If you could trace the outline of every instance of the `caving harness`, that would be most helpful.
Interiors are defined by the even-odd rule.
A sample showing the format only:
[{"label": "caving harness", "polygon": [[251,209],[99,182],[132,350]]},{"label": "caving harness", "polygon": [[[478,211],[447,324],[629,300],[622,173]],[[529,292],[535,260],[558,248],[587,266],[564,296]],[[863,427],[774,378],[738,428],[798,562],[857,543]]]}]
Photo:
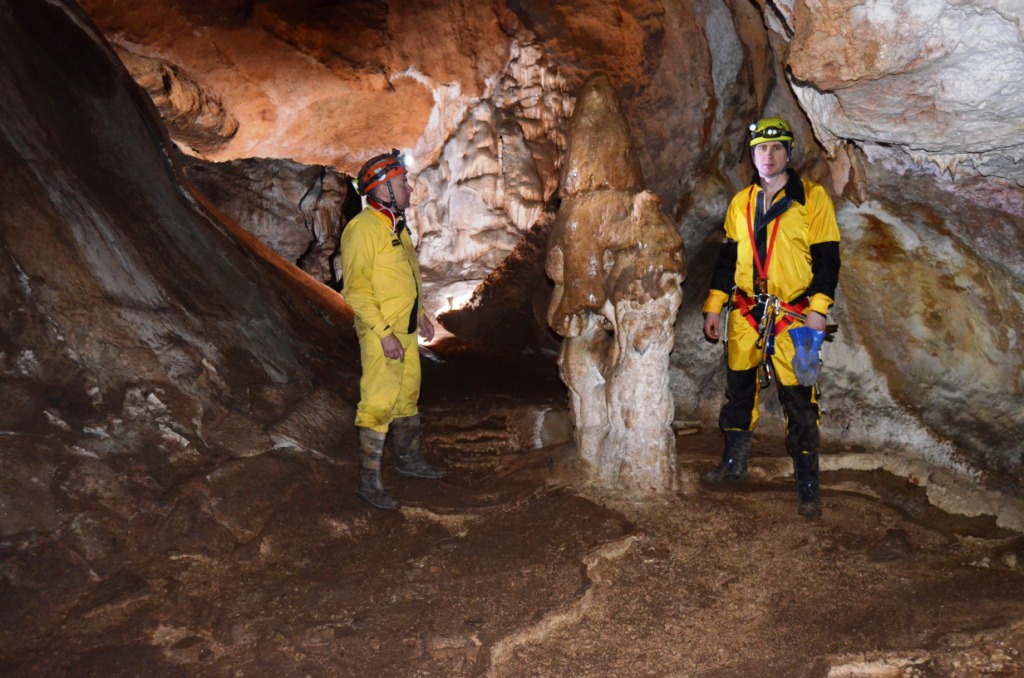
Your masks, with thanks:
[{"label": "caving harness", "polygon": [[[730,296],[729,307],[737,309],[759,334],[755,346],[761,354],[757,370],[758,385],[764,389],[772,383],[774,374],[771,358],[774,354],[775,336],[789,329],[796,321],[805,322],[809,299],[805,297],[793,302],[786,302],[767,292],[767,272],[774,249],[782,214],[776,217],[770,231],[766,254],[763,261],[756,245],[751,206],[755,187],[751,186],[747,201],[746,216],[755,265],[754,294],[749,295],[736,286]],[[830,340],[838,326],[832,325],[826,327],[826,340]]]},{"label": "caving harness", "polygon": [[760,359],[757,370],[758,381],[761,388],[765,388],[770,385],[774,377],[771,359],[774,353],[776,335],[789,328],[796,320],[806,321],[805,311],[808,303],[806,298],[796,305],[783,302],[777,297],[766,293],[757,294],[751,297],[736,288],[733,297],[733,305],[759,333],[755,346],[760,352]]}]

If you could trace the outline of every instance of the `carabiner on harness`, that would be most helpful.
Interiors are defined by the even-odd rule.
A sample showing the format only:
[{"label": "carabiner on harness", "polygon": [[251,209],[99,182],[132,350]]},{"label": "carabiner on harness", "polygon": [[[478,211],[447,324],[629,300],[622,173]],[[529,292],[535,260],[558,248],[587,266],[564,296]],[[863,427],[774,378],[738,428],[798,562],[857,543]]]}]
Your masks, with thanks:
[{"label": "carabiner on harness", "polygon": [[759,334],[755,347],[761,350],[761,357],[758,367],[757,375],[759,386],[764,389],[771,384],[774,376],[773,374],[772,357],[774,353],[775,327],[777,318],[781,308],[781,303],[778,298],[767,294],[760,294],[755,297],[757,304],[763,306],[763,313],[759,325]]}]

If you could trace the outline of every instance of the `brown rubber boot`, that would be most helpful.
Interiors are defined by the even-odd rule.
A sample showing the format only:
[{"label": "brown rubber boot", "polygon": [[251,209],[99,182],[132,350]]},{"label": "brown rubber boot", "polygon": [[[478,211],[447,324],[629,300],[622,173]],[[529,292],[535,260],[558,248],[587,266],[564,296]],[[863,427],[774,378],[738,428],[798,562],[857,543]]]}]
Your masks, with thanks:
[{"label": "brown rubber boot", "polygon": [[445,470],[434,466],[425,460],[420,449],[421,427],[421,419],[419,414],[409,417],[399,418],[392,421],[389,429],[396,454],[396,469],[402,476],[425,479],[438,479],[443,478],[448,474]]},{"label": "brown rubber boot", "polygon": [[359,427],[359,439],[361,451],[359,483],[355,494],[377,508],[384,510],[396,510],[400,508],[400,502],[383,488],[381,477],[381,465],[386,434],[367,428]]}]

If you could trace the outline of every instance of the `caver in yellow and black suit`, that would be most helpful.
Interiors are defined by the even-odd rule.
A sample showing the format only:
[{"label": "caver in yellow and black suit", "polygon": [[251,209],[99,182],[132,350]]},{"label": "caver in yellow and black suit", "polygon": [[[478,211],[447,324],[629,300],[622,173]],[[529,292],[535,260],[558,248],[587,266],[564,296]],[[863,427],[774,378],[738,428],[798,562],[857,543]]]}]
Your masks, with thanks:
[{"label": "caver in yellow and black suit", "polygon": [[[731,295],[733,305],[728,317],[720,320],[727,325],[727,397],[718,422],[726,437],[726,449],[721,467],[703,476],[708,481],[745,479],[752,433],[757,423],[760,388],[757,374],[762,352],[757,348],[758,324],[765,309],[754,302],[758,263],[766,270],[766,293],[778,298],[785,308],[804,315],[811,310],[826,315],[834,299],[840,265],[839,233],[832,202],[822,186],[802,178],[789,168],[787,182],[771,204],[766,206],[759,176],[731,200],[725,222],[725,240],[717,260],[704,313],[720,313]],[[817,461],[819,411],[815,386],[800,386],[793,371],[794,345],[787,330],[804,324],[801,320],[782,314],[777,324],[772,362],[787,426],[786,449],[793,458],[802,503],[806,494],[817,503]]]}]

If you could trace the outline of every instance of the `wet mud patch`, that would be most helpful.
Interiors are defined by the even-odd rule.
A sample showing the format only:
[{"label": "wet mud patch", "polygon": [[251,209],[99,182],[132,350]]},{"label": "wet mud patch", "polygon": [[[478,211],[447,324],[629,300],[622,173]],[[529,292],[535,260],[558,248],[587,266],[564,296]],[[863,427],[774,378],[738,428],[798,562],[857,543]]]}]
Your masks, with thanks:
[{"label": "wet mud patch", "polygon": [[[882,472],[823,472],[825,517],[812,522],[798,517],[792,481],[773,474],[786,459],[766,441],[755,446],[759,474],[747,485],[711,488],[691,480],[718,460],[718,435],[691,435],[680,458],[684,479],[680,493],[639,503],[556,486],[571,479],[571,444],[518,452],[462,444],[464,428],[447,429],[435,415],[436,445],[428,451],[451,471],[442,482],[404,479],[385,461],[385,484],[404,502],[401,512],[377,512],[355,497],[356,455],[328,456],[296,447],[224,462],[162,493],[151,491],[143,513],[119,517],[118,534],[131,548],[110,553],[83,548],[96,541],[74,521],[50,534],[0,545],[0,674],[16,676],[440,676],[630,676],[1021,675],[1024,671],[1024,537],[995,527],[989,519],[955,519],[928,504],[920,489]],[[498,437],[506,424],[480,403],[481,432]],[[81,514],[101,525],[121,503],[107,502]]]},{"label": "wet mud patch", "polygon": [[82,571],[65,607],[47,597],[46,573],[36,572],[33,589],[2,597],[35,614],[16,615],[20,628],[10,629],[0,659],[6,675],[78,676],[83,675],[211,676],[246,675],[305,676],[366,675],[478,675],[494,642],[584,594],[588,585],[582,562],[586,552],[627,535],[631,527],[622,515],[563,490],[535,488],[533,492],[474,498],[459,482],[393,484],[407,505],[392,514],[371,509],[354,496],[355,466],[273,455],[264,460],[255,457],[210,474],[202,489],[192,488],[176,516],[190,507],[194,524],[223,525],[224,529],[203,531],[203,541],[184,537],[180,518],[166,520],[146,539],[149,557],[92,582]]},{"label": "wet mud patch", "polygon": [[[756,480],[743,485],[711,487],[696,482],[676,497],[646,504],[614,503],[637,524],[638,543],[620,559],[606,563],[604,575],[596,584],[587,610],[572,627],[557,629],[530,645],[520,645],[491,670],[492,676],[516,676],[524,666],[532,676],[785,676],[868,675],[959,676],[1024,674],[1020,643],[1024,632],[1024,569],[1021,565],[1022,536],[996,527],[991,519],[954,517],[928,505],[922,491],[890,475],[823,473],[825,517],[811,522],[798,516],[793,482]],[[721,451],[711,438],[689,441],[684,467],[706,468]],[[872,492],[831,490],[830,483],[845,487],[855,481]]]},{"label": "wet mud patch", "polygon": [[[639,545],[613,564],[596,590],[590,609],[573,628],[556,631],[539,643],[518,648],[493,675],[519,675],[516,667],[531,666],[530,676],[623,675],[823,676],[844,655],[876,652],[903,658],[918,653],[933,658],[948,652],[953,637],[985,633],[1005,639],[1016,637],[1012,626],[1024,617],[1024,572],[993,560],[1001,544],[973,538],[962,541],[908,522],[897,512],[872,499],[853,496],[837,497],[823,520],[812,524],[796,516],[791,498],[769,493],[700,495],[667,503],[656,512],[646,507],[634,516],[644,536]],[[898,533],[899,548],[890,558],[877,556]],[[1018,657],[1003,665],[1024,669]]]}]

